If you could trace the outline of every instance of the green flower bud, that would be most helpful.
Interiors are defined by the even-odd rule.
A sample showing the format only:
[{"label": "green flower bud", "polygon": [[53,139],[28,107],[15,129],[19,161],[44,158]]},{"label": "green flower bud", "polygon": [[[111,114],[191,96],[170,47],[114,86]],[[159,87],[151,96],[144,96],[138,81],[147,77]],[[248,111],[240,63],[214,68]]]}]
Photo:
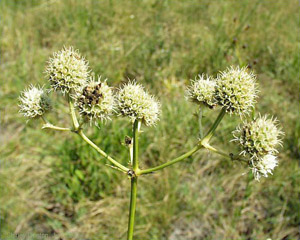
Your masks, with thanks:
[{"label": "green flower bud", "polygon": [[75,101],[75,105],[78,109],[83,118],[90,121],[95,120],[99,120],[103,121],[110,120],[110,116],[112,115],[114,108],[114,98],[112,88],[107,85],[106,81],[101,81],[101,77],[98,77],[98,79],[96,82],[93,77],[88,84],[87,83],[79,95],[78,93]]},{"label": "green flower bud", "polygon": [[47,77],[48,77],[52,87],[54,90],[58,90],[65,94],[65,93],[69,93],[73,91],[76,92],[81,92],[82,88],[86,83],[89,75],[88,64],[86,60],[79,54],[78,50],[74,50],[72,47],[66,48],[64,47],[61,51],[54,53],[52,58],[49,59],[48,65],[46,69]]},{"label": "green flower bud", "polygon": [[213,108],[216,104],[214,97],[216,82],[212,80],[209,76],[199,75],[198,74],[198,78],[195,79],[187,89],[187,98],[193,102],[197,103],[198,104],[205,104],[203,105],[210,107],[208,108]]},{"label": "green flower bud", "polygon": [[35,118],[43,115],[48,111],[51,109],[51,103],[49,98],[46,93],[42,87],[35,87],[31,85],[30,85],[28,89],[24,90],[19,98],[20,103],[19,105],[20,109],[20,113],[21,113],[26,117],[31,118]]},{"label": "green flower bud", "polygon": [[243,126],[238,126],[236,130],[233,133],[234,137],[233,141],[237,141],[240,145],[242,149],[241,154],[246,155],[248,154],[251,157],[256,157],[258,158],[267,154],[272,154],[277,153],[276,147],[281,143],[280,137],[283,133],[277,128],[277,121],[272,118],[267,120],[267,116],[262,116],[264,117],[259,116],[258,118],[253,121],[249,122],[244,122]]},{"label": "green flower bud", "polygon": [[158,101],[154,97],[150,95],[144,90],[142,86],[133,82],[133,83],[130,82],[122,87],[119,91],[117,100],[118,114],[122,116],[126,116],[132,119],[133,122],[136,119],[140,119],[145,125],[150,126],[154,125],[159,119],[160,109],[160,105]]},{"label": "green flower bud", "polygon": [[256,101],[255,100],[257,96],[256,81],[254,74],[252,72],[248,73],[246,68],[232,67],[225,71],[220,73],[217,80],[216,87],[215,96],[216,100],[220,106],[222,106],[225,110],[231,114],[234,114],[242,116],[249,113],[251,109],[254,105]]}]

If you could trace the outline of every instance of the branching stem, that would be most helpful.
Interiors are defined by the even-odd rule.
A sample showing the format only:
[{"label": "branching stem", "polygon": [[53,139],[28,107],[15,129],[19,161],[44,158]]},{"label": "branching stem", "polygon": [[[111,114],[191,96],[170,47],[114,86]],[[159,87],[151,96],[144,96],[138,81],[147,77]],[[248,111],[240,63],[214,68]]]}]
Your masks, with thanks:
[{"label": "branching stem", "polygon": [[133,238],[134,225],[135,217],[136,206],[137,192],[137,185],[138,177],[135,173],[139,171],[138,152],[138,140],[139,128],[140,122],[136,119],[133,125],[133,159],[132,164],[134,173],[131,179],[131,196],[130,201],[129,216],[128,225],[127,240],[132,240]]}]

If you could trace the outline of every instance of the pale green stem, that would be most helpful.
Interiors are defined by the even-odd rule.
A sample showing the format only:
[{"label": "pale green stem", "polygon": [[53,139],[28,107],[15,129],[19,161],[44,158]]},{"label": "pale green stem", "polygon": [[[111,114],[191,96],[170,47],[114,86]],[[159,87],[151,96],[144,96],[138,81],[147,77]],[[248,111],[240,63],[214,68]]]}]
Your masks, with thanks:
[{"label": "pale green stem", "polygon": [[134,173],[131,179],[131,192],[130,203],[129,214],[128,227],[127,240],[132,240],[133,238],[134,227],[135,215],[136,208],[137,190],[137,185],[138,177],[135,173],[139,171],[138,154],[138,142],[139,126],[140,122],[136,119],[133,125],[133,157],[132,164]]},{"label": "pale green stem", "polygon": [[81,129],[79,129],[78,132],[77,132],[80,137],[91,146],[99,153],[104,157],[118,168],[124,172],[125,173],[126,173],[130,170],[115,160],[111,157],[105,152],[102,150],[93,142],[83,133]]},{"label": "pale green stem", "polygon": [[200,139],[203,139],[203,128],[202,124],[203,112],[202,108],[200,105],[199,112],[199,121],[198,119],[199,125],[199,135]]},{"label": "pale green stem", "polygon": [[127,236],[127,240],[132,240],[133,238],[134,227],[135,215],[136,204],[137,192],[137,177],[132,177],[131,180],[131,194],[130,203],[129,214],[128,231]]},{"label": "pale green stem", "polygon": [[172,160],[160,165],[159,166],[139,171],[138,174],[139,175],[151,173],[157,171],[174,164],[185,159],[193,154],[199,150],[199,149],[203,147],[200,145],[198,145],[196,146],[188,152]]},{"label": "pale green stem", "polygon": [[76,116],[74,105],[70,96],[68,96],[69,107],[73,123],[75,131],[77,131],[79,127],[79,123]]},{"label": "pale green stem", "polygon": [[140,175],[151,173],[157,171],[174,164],[183,160],[190,156],[196,152],[203,147],[207,147],[206,146],[213,135],[217,127],[223,118],[226,112],[224,109],[222,109],[217,118],[210,129],[205,137],[201,140],[197,146],[196,146],[188,152],[172,160],[160,165],[159,166],[143,170],[140,170],[135,174]]},{"label": "pale green stem", "polygon": [[223,118],[226,112],[225,109],[222,109],[217,118],[202,141],[201,141],[204,145],[209,142],[213,135],[219,124]]},{"label": "pale green stem", "polygon": [[66,128],[55,126],[48,122],[49,123],[45,123],[42,127],[42,129],[51,129],[61,131],[71,131],[71,130],[70,128]]},{"label": "pale green stem", "polygon": [[209,150],[218,154],[230,160],[237,160],[247,162],[249,161],[243,158],[238,155],[234,155],[230,153],[226,153],[222,151],[215,148],[208,144],[207,143],[204,147]]}]

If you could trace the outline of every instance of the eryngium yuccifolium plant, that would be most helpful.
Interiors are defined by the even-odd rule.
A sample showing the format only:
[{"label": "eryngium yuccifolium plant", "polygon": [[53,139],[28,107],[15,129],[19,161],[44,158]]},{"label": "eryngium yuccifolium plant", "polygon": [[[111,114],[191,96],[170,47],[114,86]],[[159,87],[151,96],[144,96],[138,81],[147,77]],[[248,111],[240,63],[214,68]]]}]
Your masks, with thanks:
[{"label": "eryngium yuccifolium plant", "polygon": [[[42,129],[49,129],[77,134],[80,138],[88,144],[110,163],[111,168],[123,172],[130,180],[131,184],[127,240],[133,240],[134,222],[135,218],[138,183],[138,178],[163,169],[186,159],[190,157],[198,151],[204,149],[211,151],[231,160],[239,160],[247,164],[252,170],[255,179],[259,180],[262,176],[267,177],[278,164],[276,156],[277,152],[276,148],[281,142],[280,137],[283,133],[278,129],[276,120],[260,116],[253,121],[246,121],[233,132],[235,141],[239,143],[242,149],[240,154],[228,153],[219,150],[210,144],[210,140],[214,136],[218,126],[227,112],[242,116],[249,113],[255,102],[256,94],[256,86],[254,74],[247,72],[246,68],[231,67],[219,75],[216,81],[207,76],[201,75],[192,82],[187,91],[188,98],[195,103],[212,108],[216,105],[221,105],[221,110],[205,135],[203,134],[202,119],[203,115],[202,108],[199,108],[199,131],[200,139],[196,141],[192,149],[179,156],[154,167],[146,168],[139,168],[139,135],[143,133],[139,130],[142,122],[148,126],[152,126],[159,120],[160,104],[154,97],[145,91],[143,87],[135,82],[129,82],[120,88],[115,101],[112,89],[108,86],[106,81],[101,81],[100,77],[96,78],[89,78],[88,63],[75,51],[71,48],[64,48],[61,52],[55,53],[47,68],[47,72],[53,89],[58,90],[68,95],[69,113],[72,122],[72,126],[56,126],[43,117],[43,123]],[[128,165],[112,157],[93,142],[84,132],[86,130],[81,126],[87,121],[106,121],[116,109],[119,116],[129,117],[132,121],[132,135],[125,137],[129,152]],[[50,109],[50,103],[45,91],[41,88],[31,86],[20,95],[20,111],[27,117],[34,118],[42,115]]]},{"label": "eryngium yuccifolium plant", "polygon": [[52,58],[49,59],[47,69],[46,67],[46,72],[52,87],[54,90],[58,90],[65,94],[65,93],[69,93],[73,91],[76,92],[81,91],[83,86],[87,83],[87,80],[89,75],[88,64],[86,60],[80,55],[78,50],[74,50],[72,46],[68,48],[64,47],[61,51],[54,53]]},{"label": "eryngium yuccifolium plant", "polygon": [[228,113],[242,116],[249,113],[251,109],[254,105],[256,101],[255,100],[257,96],[256,81],[254,74],[252,72],[248,72],[246,68],[230,67],[225,71],[220,73],[217,79],[215,97],[218,104],[224,108]]},{"label": "eryngium yuccifolium plant", "polygon": [[138,84],[133,82],[129,82],[129,83],[125,85],[120,89],[118,94],[117,101],[118,114],[123,116],[130,117],[133,121],[137,119],[142,121],[145,125],[150,126],[154,125],[159,119],[160,109],[160,105],[158,101],[152,96],[145,91],[142,86]]},{"label": "eryngium yuccifolium plant", "polygon": [[93,77],[89,82],[83,89],[80,94],[77,95],[75,102],[75,104],[79,111],[80,115],[87,120],[91,121],[94,120],[100,120],[102,121],[109,120],[113,112],[114,108],[114,98],[112,88],[107,85],[106,80],[102,81],[99,76],[97,82]]},{"label": "eryngium yuccifolium plant", "polygon": [[260,173],[265,176],[268,172],[269,174],[277,164],[277,161],[275,165],[276,156],[277,151],[276,147],[282,143],[280,138],[283,133],[278,129],[277,125],[277,121],[272,118],[268,119],[266,115],[264,117],[260,116],[256,119],[250,122],[245,122],[242,126],[238,126],[236,130],[233,133],[234,137],[233,141],[239,142],[242,150],[241,154],[245,156],[249,156],[250,158],[249,164],[252,169],[256,179],[259,179]]},{"label": "eryngium yuccifolium plant", "polygon": [[210,107],[208,108],[213,108],[216,104],[215,98],[214,97],[216,82],[213,80],[208,76],[205,77],[204,75],[198,75],[198,78],[195,79],[187,89],[187,98],[192,101],[199,104],[205,104],[203,105]]},{"label": "eryngium yuccifolium plant", "polygon": [[42,88],[44,87],[36,87],[31,85],[28,89],[24,90],[19,98],[20,104],[19,103],[20,111],[25,117],[31,118],[35,118],[41,116],[51,109],[51,103],[49,97],[48,98],[46,91]]}]

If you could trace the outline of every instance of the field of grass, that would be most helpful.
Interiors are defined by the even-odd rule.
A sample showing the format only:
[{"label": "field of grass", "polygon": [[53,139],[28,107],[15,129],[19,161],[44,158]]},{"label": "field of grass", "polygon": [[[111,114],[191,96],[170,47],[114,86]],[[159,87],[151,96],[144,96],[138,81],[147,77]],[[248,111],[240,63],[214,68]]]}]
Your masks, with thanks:
[{"label": "field of grass", "polygon": [[[257,112],[268,113],[277,117],[285,133],[283,146],[280,150],[278,166],[271,177],[256,182],[245,166],[204,151],[200,151],[185,161],[152,175],[140,177],[136,218],[135,239],[168,240],[225,239],[282,239],[286,240],[299,239],[300,221],[300,161],[299,68],[300,64],[299,2],[295,0],[189,1],[169,1],[147,0],[142,1],[44,0],[2,0],[0,4],[1,28],[0,49],[0,141],[0,236],[4,238],[10,234],[32,234],[27,240],[42,239],[32,235],[42,233],[51,235],[53,239],[122,239],[126,238],[130,185],[130,180],[124,175],[106,166],[105,161],[75,135],[67,133],[41,130],[42,122],[27,121],[18,112],[18,97],[21,91],[31,83],[49,86],[44,73],[47,59],[65,45],[77,47],[88,60],[95,74],[108,79],[108,83],[116,87],[131,78],[147,86],[150,92],[157,95],[162,105],[162,115],[157,127],[145,128],[140,141],[140,159],[142,168],[158,165],[183,153],[193,146],[198,136],[197,107],[184,99],[184,87],[199,73],[215,74],[231,65],[249,66],[257,74],[260,88]],[[122,144],[126,135],[130,135],[130,123],[125,119],[114,119],[105,126],[88,128],[87,134],[100,146],[126,164],[128,160],[128,151]],[[232,132],[240,121],[237,117],[226,116],[213,140],[215,145],[234,153],[238,148],[230,141]],[[49,119],[61,126],[66,126],[70,123],[65,102],[56,95],[52,95],[56,107]],[[217,110],[205,112],[204,126],[208,128],[218,114]],[[21,239],[10,235],[10,239]]]}]

